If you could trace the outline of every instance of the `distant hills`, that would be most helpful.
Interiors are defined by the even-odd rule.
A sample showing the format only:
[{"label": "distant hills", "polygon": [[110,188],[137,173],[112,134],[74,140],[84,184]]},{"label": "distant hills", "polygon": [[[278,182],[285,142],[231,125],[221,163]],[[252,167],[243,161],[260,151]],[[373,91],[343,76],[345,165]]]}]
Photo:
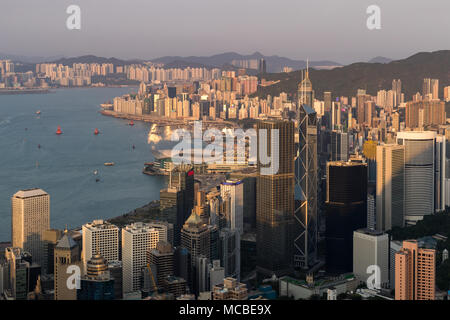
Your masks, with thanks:
[{"label": "distant hills", "polygon": [[368,63],[388,63],[394,60],[385,57],[379,56],[376,57],[368,61]]},{"label": "distant hills", "polygon": [[[418,53],[405,59],[393,61],[386,63],[355,63],[343,67],[330,70],[310,70],[310,78],[317,98],[322,99],[324,91],[331,91],[333,98],[340,96],[352,96],[356,95],[357,89],[365,89],[369,94],[374,95],[381,89],[391,89],[393,79],[401,79],[402,83],[402,89],[405,94],[405,99],[409,101],[414,93],[422,91],[423,78],[435,78],[440,80],[440,95],[442,95],[442,87],[450,85],[450,50],[441,50],[443,51],[425,52]],[[266,98],[267,94],[278,95],[282,92],[292,94],[296,93],[298,85],[301,80],[301,71],[287,73],[278,73],[270,74],[263,76],[267,80],[279,80],[280,82],[268,87],[259,87],[258,91],[255,95]]]},{"label": "distant hills", "polygon": [[[153,62],[158,63],[170,64],[177,60],[178,63],[182,62],[186,64],[198,64],[216,67],[221,67],[225,65],[231,65],[233,60],[239,61],[240,60],[258,60],[262,58],[266,59],[267,72],[281,72],[283,67],[289,67],[296,71],[306,67],[306,61],[302,60],[295,60],[275,55],[269,56],[265,56],[258,52],[248,55],[243,55],[233,52],[224,53],[210,56],[191,56],[187,57],[175,56],[166,56],[150,60]],[[322,68],[328,68],[334,66],[341,66],[341,64],[333,61],[324,60],[322,61],[310,61],[309,64],[311,67]]]}]

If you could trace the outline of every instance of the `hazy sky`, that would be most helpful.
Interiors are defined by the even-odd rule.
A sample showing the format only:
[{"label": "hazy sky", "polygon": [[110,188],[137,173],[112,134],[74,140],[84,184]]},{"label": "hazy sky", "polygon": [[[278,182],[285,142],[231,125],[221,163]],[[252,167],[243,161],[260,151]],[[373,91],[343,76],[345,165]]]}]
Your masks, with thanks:
[{"label": "hazy sky", "polygon": [[[367,60],[379,55],[391,58],[403,58],[420,51],[432,51],[450,48],[450,0],[236,0],[25,0],[0,0],[0,52],[11,54],[33,56],[52,56],[56,55],[73,56],[88,54],[126,58],[153,58],[166,55],[210,55],[230,51],[247,54],[258,51],[266,55],[278,55],[298,59],[328,59],[343,63]],[[71,3],[81,7],[81,30],[67,30],[66,25],[66,9]],[[381,30],[368,30],[366,26],[366,8],[373,3],[381,7]]]}]

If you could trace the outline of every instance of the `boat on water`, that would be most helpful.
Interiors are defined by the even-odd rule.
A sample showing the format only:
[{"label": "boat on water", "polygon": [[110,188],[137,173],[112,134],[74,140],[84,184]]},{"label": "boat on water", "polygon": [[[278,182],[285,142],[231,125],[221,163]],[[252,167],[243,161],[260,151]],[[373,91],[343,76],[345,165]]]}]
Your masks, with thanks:
[{"label": "boat on water", "polygon": [[98,129],[99,128],[95,128],[94,135],[98,135],[100,133]]},{"label": "boat on water", "polygon": [[36,110],[36,115],[40,115],[41,113],[41,111],[39,109],[37,112]]},{"label": "boat on water", "polygon": [[39,145],[38,143],[38,149],[42,148],[41,147],[40,143]]},{"label": "boat on water", "polygon": [[61,127],[58,125],[56,133],[57,135],[61,135],[62,133]]},{"label": "boat on water", "polygon": [[130,120],[128,124],[131,126],[134,126],[134,124],[133,120]]},{"label": "boat on water", "polygon": [[105,162],[104,165],[107,166],[113,166],[116,164],[113,162]]},{"label": "boat on water", "polygon": [[135,149],[135,145],[132,145],[132,149],[134,150]]},{"label": "boat on water", "polygon": [[101,180],[98,178],[97,177],[95,181],[98,182]]},{"label": "boat on water", "polygon": [[98,174],[98,170],[94,170],[93,174],[96,175]]}]

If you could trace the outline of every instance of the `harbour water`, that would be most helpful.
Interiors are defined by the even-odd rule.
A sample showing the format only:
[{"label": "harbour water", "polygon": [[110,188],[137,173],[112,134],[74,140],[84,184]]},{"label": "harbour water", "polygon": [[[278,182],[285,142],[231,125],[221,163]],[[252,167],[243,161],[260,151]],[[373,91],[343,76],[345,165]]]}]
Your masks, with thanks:
[{"label": "harbour water", "polygon": [[[47,94],[17,95],[0,95],[0,241],[9,241],[11,234],[11,197],[17,190],[36,187],[42,188],[50,194],[51,211],[50,215],[52,228],[63,228],[67,224],[69,228],[74,228],[94,219],[104,219],[124,214],[153,200],[159,199],[159,191],[166,183],[164,177],[142,175],[143,163],[154,160],[147,140],[151,123],[134,122],[134,126],[129,126],[127,120],[103,116],[99,112],[99,104],[123,94],[130,92],[133,88],[81,88],[79,89],[59,89]],[[56,135],[57,125],[61,126],[62,134]],[[104,166],[104,162],[114,162],[115,166]],[[94,135],[95,128],[99,128],[100,134]],[[41,115],[35,114],[40,109]]]}]

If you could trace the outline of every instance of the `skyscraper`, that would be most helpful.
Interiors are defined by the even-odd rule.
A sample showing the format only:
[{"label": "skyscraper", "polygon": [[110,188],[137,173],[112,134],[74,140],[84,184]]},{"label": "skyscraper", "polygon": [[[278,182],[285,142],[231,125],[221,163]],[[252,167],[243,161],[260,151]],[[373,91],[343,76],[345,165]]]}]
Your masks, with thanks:
[{"label": "skyscraper", "polygon": [[114,278],[112,278],[108,268],[107,261],[99,253],[95,253],[86,263],[86,274],[80,280],[80,289],[77,290],[77,300],[116,300],[114,288]]},{"label": "skyscraper", "polygon": [[436,257],[436,251],[433,249],[421,248],[416,240],[402,241],[404,242],[401,250],[395,254],[395,300],[435,300],[435,279]]},{"label": "skyscraper", "polygon": [[266,60],[263,58],[262,57],[259,61],[259,63],[258,70],[259,74],[265,74],[266,72]]},{"label": "skyscraper", "polygon": [[309,75],[309,70],[308,66],[305,72],[305,76],[302,80],[298,86],[298,92],[297,90],[298,100],[298,106],[305,104],[310,107],[313,107],[314,103],[314,92],[311,81],[310,82]]},{"label": "skyscraper", "polygon": [[31,253],[34,262],[41,265],[45,262],[45,244],[43,240],[44,232],[50,228],[50,195],[41,189],[20,190],[11,198],[12,208],[12,246],[21,248]]},{"label": "skyscraper", "polygon": [[[257,272],[262,275],[271,277],[274,273],[280,275],[287,273],[292,269],[293,255],[293,241],[292,230],[294,207],[294,126],[293,122],[277,120],[266,120],[257,122],[258,144],[258,155],[265,153],[273,156],[273,161],[278,162],[278,170],[274,170],[268,174],[262,174],[263,166],[261,159],[258,159],[257,196],[257,211],[256,215],[257,233]],[[262,141],[261,136],[264,129],[266,133],[267,141]],[[277,131],[279,140],[272,145],[272,137],[276,137]],[[274,157],[278,150],[278,159]]]},{"label": "skyscraper", "polygon": [[386,231],[391,229],[396,226],[399,227],[404,227],[405,189],[405,147],[394,144],[381,145],[376,147],[377,176],[376,191],[376,210],[377,214],[376,223],[376,229],[379,231]]},{"label": "skyscraper", "polygon": [[348,133],[344,132],[338,131],[333,130],[331,133],[331,161],[348,161],[349,157],[349,152],[348,143],[349,145],[348,137]]},{"label": "skyscraper", "polygon": [[100,254],[107,261],[119,261],[119,228],[116,226],[106,221],[100,220],[95,220],[91,223],[87,223],[82,226],[82,231],[83,235],[82,239],[83,243],[82,248],[82,260],[84,265],[84,269],[86,270],[87,264],[93,255]]},{"label": "skyscraper", "polygon": [[221,196],[224,197],[226,193],[229,193],[231,202],[230,213],[230,217],[227,217],[229,222],[229,227],[232,229],[237,229],[241,236],[244,231],[244,218],[243,209],[244,205],[243,201],[244,197],[243,191],[244,187],[243,180],[228,180],[221,183],[220,188],[221,192]]},{"label": "skyscraper", "polygon": [[327,162],[327,187],[326,210],[326,245],[327,251],[326,262],[327,270],[331,272],[351,272],[353,265],[353,232],[358,229],[362,228],[366,228],[367,218],[367,164],[354,162]]},{"label": "skyscraper", "polygon": [[174,252],[173,247],[168,243],[163,241],[159,241],[155,249],[149,250],[147,254],[147,264],[154,265],[156,269],[157,278],[156,279],[158,287],[164,288],[167,277],[174,275]]},{"label": "skyscraper", "polygon": [[295,163],[295,193],[293,237],[294,237],[294,267],[307,268],[316,262],[317,246],[317,212],[318,186],[317,131],[317,115],[315,111],[307,105],[304,104],[299,107],[297,117],[297,127],[299,139]]},{"label": "skyscraper", "polygon": [[389,234],[367,229],[360,229],[353,232],[353,273],[361,282],[366,283],[369,277],[374,271],[369,269],[369,274],[367,271],[370,266],[376,266],[380,268],[380,287],[387,287],[389,283]]},{"label": "skyscraper", "polygon": [[146,224],[142,223],[134,223],[122,229],[122,251],[123,273],[123,294],[138,291],[141,289],[141,269],[146,266],[147,260],[147,252],[152,249],[154,249],[159,241],[159,232],[154,228],[152,228]]},{"label": "skyscraper", "polygon": [[189,252],[191,257],[191,266],[194,267],[196,256],[203,255],[209,258],[210,254],[210,230],[200,217],[193,211],[191,215],[186,221],[183,227],[181,234],[181,246],[186,248]]},{"label": "skyscraper", "polygon": [[405,205],[404,209],[405,215],[405,223],[408,225],[415,224],[417,221],[422,220],[424,215],[429,215],[434,213],[435,208],[434,203],[435,199],[434,195],[435,189],[435,151],[436,133],[431,131],[421,132],[415,130],[410,132],[399,132],[397,135],[397,144],[405,146]]},{"label": "skyscraper", "polygon": [[76,280],[72,281],[72,287],[67,286],[69,278],[74,273],[73,267],[82,269],[82,263],[80,260],[80,249],[78,245],[69,234],[67,229],[66,229],[62,238],[58,242],[54,251],[55,262],[54,267],[54,288],[55,292],[54,296],[55,300],[77,300],[77,295]]}]

